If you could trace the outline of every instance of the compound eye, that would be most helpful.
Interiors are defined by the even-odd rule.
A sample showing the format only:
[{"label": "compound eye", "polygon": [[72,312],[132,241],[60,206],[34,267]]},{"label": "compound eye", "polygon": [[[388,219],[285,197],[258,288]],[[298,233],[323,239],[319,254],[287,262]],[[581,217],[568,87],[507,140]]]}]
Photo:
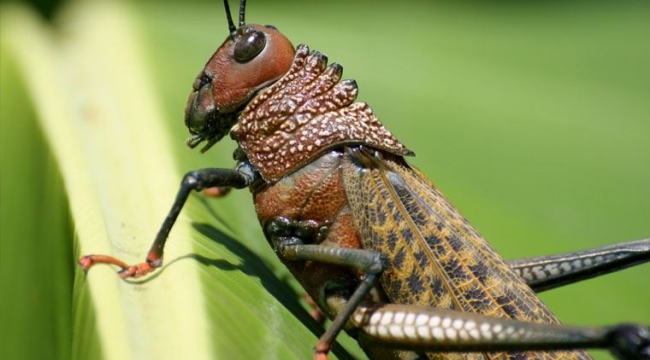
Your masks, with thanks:
[{"label": "compound eye", "polygon": [[241,63],[245,63],[251,60],[259,54],[264,48],[266,44],[266,37],[263,32],[255,29],[249,28],[242,37],[238,39],[234,47],[234,57],[237,62]]}]

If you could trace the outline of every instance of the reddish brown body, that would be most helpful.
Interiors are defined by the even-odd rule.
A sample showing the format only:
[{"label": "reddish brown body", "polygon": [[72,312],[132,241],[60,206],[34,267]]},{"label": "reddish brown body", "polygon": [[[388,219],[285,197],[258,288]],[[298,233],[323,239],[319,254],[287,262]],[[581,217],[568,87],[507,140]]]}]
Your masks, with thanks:
[{"label": "reddish brown body", "polygon": [[[264,183],[259,189],[255,189],[253,194],[258,217],[263,229],[270,220],[281,218],[292,219],[314,229],[314,239],[319,245],[352,248],[361,248],[360,240],[356,231],[349,206],[344,191],[342,175],[340,170],[343,154],[339,151],[331,151],[306,166],[274,183]],[[353,283],[358,283],[359,274],[355,274],[350,268],[310,261],[306,262],[282,261],[305,288],[308,294],[318,303],[322,303],[325,299],[320,299],[321,287],[326,281],[338,278],[345,279]]]}]

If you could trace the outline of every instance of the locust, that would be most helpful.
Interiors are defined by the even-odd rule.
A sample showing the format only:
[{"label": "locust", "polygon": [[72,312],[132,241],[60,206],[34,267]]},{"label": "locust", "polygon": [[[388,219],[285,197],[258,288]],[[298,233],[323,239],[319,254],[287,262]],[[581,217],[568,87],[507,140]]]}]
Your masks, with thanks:
[{"label": "locust", "polygon": [[203,143],[203,153],[228,134],[237,144],[234,169],[208,168],[188,172],[144,262],[132,265],[107,255],[85,255],[78,260],[84,271],[99,263],[117,265],[122,278],[139,278],[161,267],[166,239],[190,193],[214,187],[224,194],[227,189],[249,189],[266,239],[282,261],[331,322],[315,346],[315,359],[324,360],[342,329],[355,337],[371,359],[590,359],[584,348],[608,348],[618,359],[650,359],[650,328],[641,325],[625,324],[603,327],[563,326],[535,293],[649,261],[650,257],[650,238],[585,251],[505,262],[425,175],[404,159],[415,154],[387,130],[366,103],[356,101],[358,86],[354,80],[342,80],[342,65],[328,62],[327,56],[304,45],[295,46],[274,26],[245,23],[245,0],[240,2],[238,27],[234,24],[227,0],[223,0],[230,33],[197,76],[185,108],[185,123],[192,135],[186,142],[192,149]]}]

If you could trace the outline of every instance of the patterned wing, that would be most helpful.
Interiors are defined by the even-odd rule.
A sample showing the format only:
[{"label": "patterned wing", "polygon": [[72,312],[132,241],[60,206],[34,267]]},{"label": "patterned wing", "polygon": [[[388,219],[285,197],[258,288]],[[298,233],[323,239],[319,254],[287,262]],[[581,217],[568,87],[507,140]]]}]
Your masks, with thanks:
[{"label": "patterned wing", "polygon": [[[413,304],[509,318],[530,322],[558,323],[557,319],[528,286],[520,279],[472,226],[462,216],[426,177],[406,163],[403,158],[361,147],[347,149],[342,169],[346,192],[364,248],[386,254],[390,260],[390,268],[382,276],[381,283],[392,303]],[[586,352],[575,352],[487,354],[474,358],[509,358],[590,359]],[[444,354],[444,359],[454,358],[451,354]]]}]

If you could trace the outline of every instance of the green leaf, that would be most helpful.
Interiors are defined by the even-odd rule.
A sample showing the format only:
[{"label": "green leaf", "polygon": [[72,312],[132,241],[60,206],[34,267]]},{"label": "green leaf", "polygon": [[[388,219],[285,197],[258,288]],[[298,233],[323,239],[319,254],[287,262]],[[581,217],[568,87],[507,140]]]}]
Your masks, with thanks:
[{"label": "green leaf", "polygon": [[[70,358],[71,333],[72,275],[73,270],[72,247],[72,234],[64,189],[58,167],[37,124],[37,117],[28,92],[20,75],[17,59],[12,52],[5,32],[7,24],[3,12],[1,21],[0,64],[0,207],[0,287],[2,291],[0,298],[0,359],[29,359]],[[15,13],[19,18],[23,13]]]}]

